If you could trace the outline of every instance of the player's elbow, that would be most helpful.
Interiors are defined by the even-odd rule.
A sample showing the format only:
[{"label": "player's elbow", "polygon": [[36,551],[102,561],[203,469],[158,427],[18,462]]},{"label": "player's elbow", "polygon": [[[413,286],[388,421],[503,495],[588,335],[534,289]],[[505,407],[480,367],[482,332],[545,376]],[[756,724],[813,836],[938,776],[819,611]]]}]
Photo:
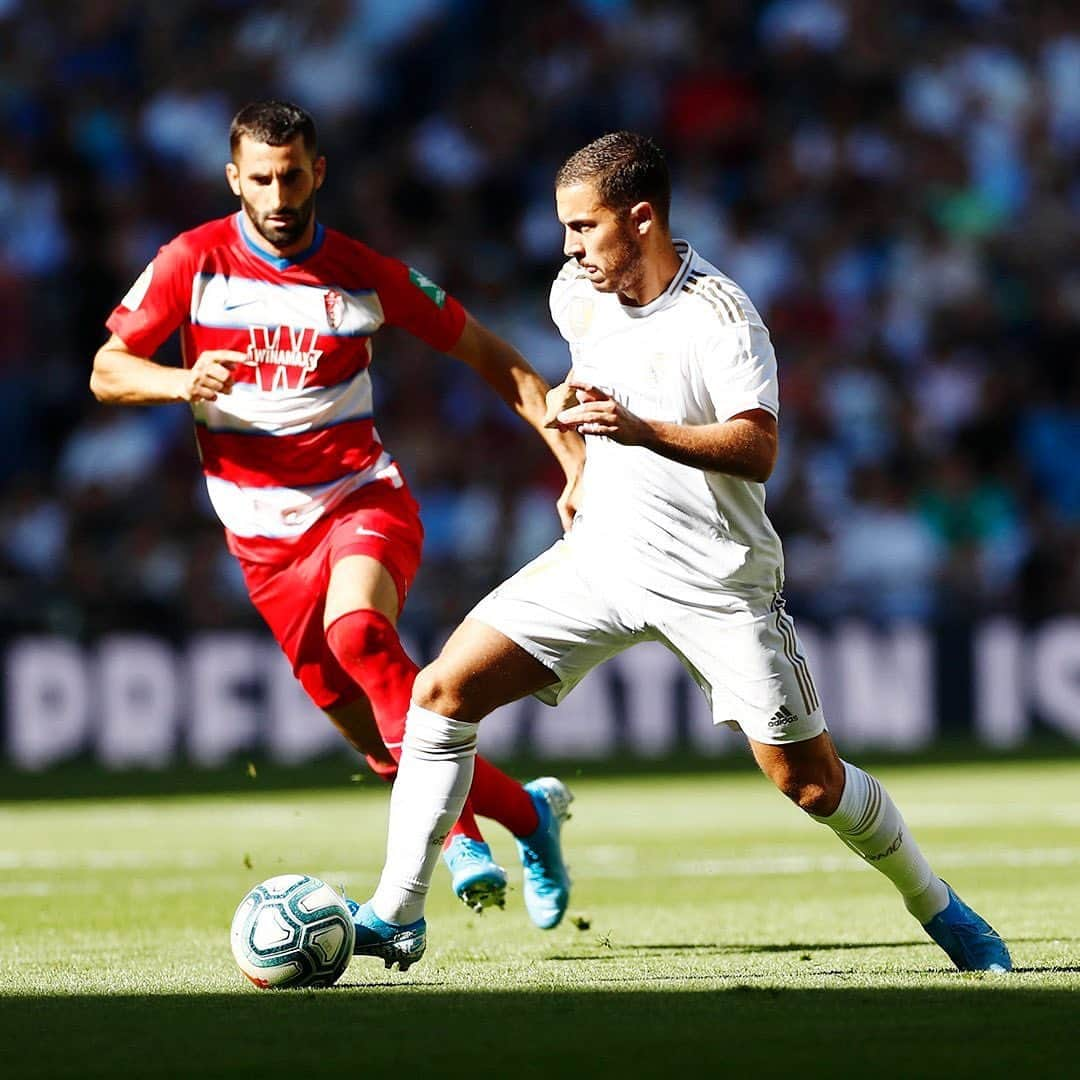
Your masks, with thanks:
[{"label": "player's elbow", "polygon": [[774,456],[756,463],[753,473],[749,478],[754,482],[761,484],[765,484],[770,478],[775,466],[775,456]]},{"label": "player's elbow", "polygon": [[764,439],[759,442],[752,460],[749,464],[748,478],[754,482],[764,484],[769,480],[775,467],[777,456],[777,446],[775,440],[769,439]]},{"label": "player's elbow", "polygon": [[89,389],[98,402],[107,403],[111,400],[109,389],[108,378],[105,371],[107,364],[102,357],[102,350],[95,355],[94,362],[89,381]]},{"label": "player's elbow", "polygon": [[100,403],[115,403],[119,400],[115,371],[115,364],[113,355],[107,346],[103,346],[95,355],[89,383],[90,391]]},{"label": "player's elbow", "polygon": [[764,484],[771,476],[777,460],[779,446],[778,431],[775,418],[763,410],[752,410],[732,418],[727,426],[727,436],[733,460],[738,463],[738,469],[730,469],[735,475],[750,481]]}]

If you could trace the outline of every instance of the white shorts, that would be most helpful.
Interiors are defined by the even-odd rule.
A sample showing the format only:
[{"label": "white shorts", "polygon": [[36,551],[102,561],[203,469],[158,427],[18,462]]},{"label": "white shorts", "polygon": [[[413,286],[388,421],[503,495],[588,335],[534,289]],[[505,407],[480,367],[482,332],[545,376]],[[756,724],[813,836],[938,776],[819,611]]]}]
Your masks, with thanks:
[{"label": "white shorts", "polygon": [[668,599],[620,578],[609,582],[591,568],[586,574],[572,546],[562,539],[482,600],[469,615],[505,635],[552,671],[558,681],[535,694],[545,704],[557,705],[592,668],[638,642],[658,640],[678,657],[708,698],[715,722],[739,728],[750,738],[761,743],[782,744],[807,740],[827,730],[818,696],[792,622],[779,595],[763,597],[757,605],[735,596],[724,596],[722,603],[697,606]]}]

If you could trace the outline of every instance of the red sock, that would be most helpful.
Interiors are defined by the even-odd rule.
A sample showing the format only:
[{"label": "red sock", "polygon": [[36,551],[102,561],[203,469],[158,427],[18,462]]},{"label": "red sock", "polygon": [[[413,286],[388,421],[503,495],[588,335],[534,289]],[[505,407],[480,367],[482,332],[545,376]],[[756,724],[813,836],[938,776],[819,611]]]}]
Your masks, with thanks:
[{"label": "red sock", "polygon": [[[362,688],[370,701],[378,730],[395,761],[399,760],[406,716],[410,701],[412,688],[418,669],[402,648],[397,632],[389,620],[379,612],[365,609],[352,612],[337,618],[326,631],[327,641],[335,657],[349,676]],[[475,818],[471,795],[446,841],[460,834],[482,842],[483,837]],[[375,763],[368,761],[381,778],[392,782],[397,770],[390,772],[383,763]],[[531,800],[521,787],[502,774],[497,775],[516,788],[531,806]],[[513,830],[504,820],[501,812],[483,812]],[[497,805],[489,799],[485,804],[497,810]],[[477,758],[478,772],[481,759]]]},{"label": "red sock", "polygon": [[539,817],[532,798],[522,785],[478,755],[476,759],[470,797],[472,807],[476,814],[495,819],[517,837],[523,837],[535,832],[539,825]]}]

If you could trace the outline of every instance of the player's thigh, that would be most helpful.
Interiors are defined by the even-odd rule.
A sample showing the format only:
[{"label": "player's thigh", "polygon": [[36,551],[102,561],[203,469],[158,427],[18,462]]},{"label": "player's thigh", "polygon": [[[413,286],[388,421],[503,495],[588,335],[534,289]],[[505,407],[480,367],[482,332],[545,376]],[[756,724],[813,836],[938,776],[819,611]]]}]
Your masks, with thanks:
[{"label": "player's thigh", "polygon": [[538,691],[554,683],[557,677],[552,670],[496,629],[475,619],[467,618],[454,632],[436,659],[418,674],[413,691],[413,700],[423,707],[460,720],[477,721],[502,705]]},{"label": "player's thigh", "polygon": [[362,696],[362,692],[340,666],[326,644],[323,623],[324,606],[323,561],[318,550],[312,550],[275,564],[255,563],[240,559],[250,598],[289,661],[294,674],[315,704],[323,710],[336,709],[349,704]]},{"label": "player's thigh", "polygon": [[376,482],[352,494],[333,514],[334,521],[326,539],[326,558],[329,569],[325,602],[324,623],[326,627],[342,616],[356,610],[376,610],[395,622],[420,564],[423,534],[418,507],[407,488]]},{"label": "player's thigh", "polygon": [[[532,693],[547,704],[557,704],[596,666],[636,642],[652,636],[642,627],[631,624],[608,589],[580,568],[572,546],[560,540],[486,597],[470,612],[470,621],[484,624],[512,643],[554,676],[542,686],[525,689],[516,696]],[[514,653],[524,683],[529,672],[539,673]]]},{"label": "player's thigh", "polygon": [[791,620],[782,609],[772,611],[765,605],[743,611],[712,610],[705,608],[672,608],[662,623],[666,642],[684,658],[709,697],[715,722],[738,727],[753,741],[764,744],[790,744],[814,738],[826,730],[816,687]]},{"label": "player's thigh", "polygon": [[397,622],[399,588],[387,567],[374,556],[362,554],[350,554],[340,559],[331,567],[324,609],[323,624],[326,629],[341,616],[359,610],[375,610],[386,616],[393,623]]}]

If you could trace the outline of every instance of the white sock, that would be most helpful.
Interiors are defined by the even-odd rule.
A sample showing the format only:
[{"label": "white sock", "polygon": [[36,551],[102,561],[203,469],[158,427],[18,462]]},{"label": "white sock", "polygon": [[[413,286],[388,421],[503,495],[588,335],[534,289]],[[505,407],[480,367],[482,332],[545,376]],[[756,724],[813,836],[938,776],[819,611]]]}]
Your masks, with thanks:
[{"label": "white sock", "polygon": [[479,724],[448,718],[411,703],[408,713],[400,763],[391,794],[386,859],[380,882],[371,902],[377,916],[399,926],[422,918],[428,889],[445,837],[459,817],[472,782]]},{"label": "white sock", "polygon": [[947,887],[933,872],[917,844],[911,836],[898,809],[880,782],[859,768],[844,761],[845,783],[840,803],[832,815],[814,818],[832,828],[844,842],[872,866],[889,878],[901,893],[908,911],[924,925],[948,905]]}]

